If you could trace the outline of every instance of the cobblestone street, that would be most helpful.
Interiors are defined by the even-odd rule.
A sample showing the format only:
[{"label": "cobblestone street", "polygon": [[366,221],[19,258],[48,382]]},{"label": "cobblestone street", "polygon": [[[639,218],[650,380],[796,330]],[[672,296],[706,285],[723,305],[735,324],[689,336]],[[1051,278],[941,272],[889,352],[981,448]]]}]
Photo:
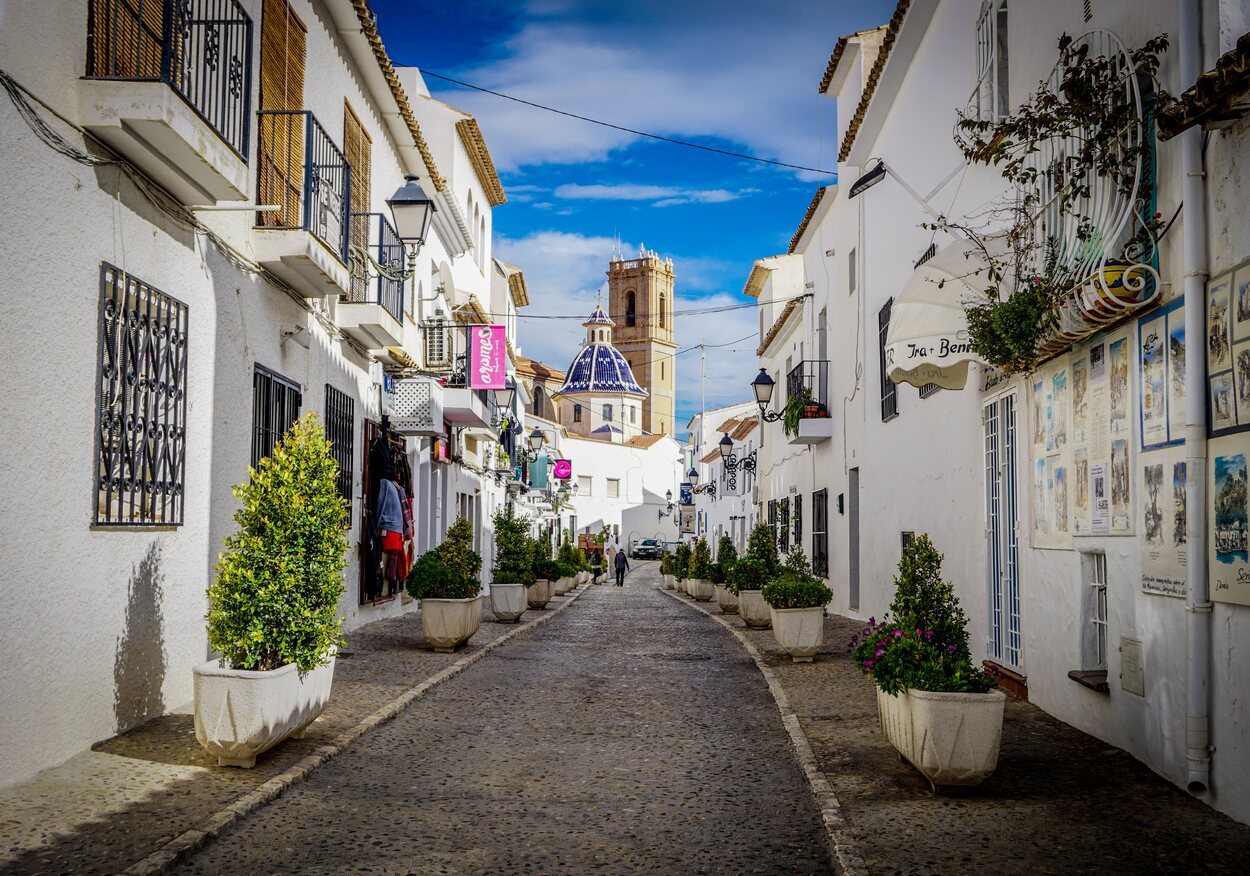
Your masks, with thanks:
[{"label": "cobblestone street", "polygon": [[389,873],[825,873],[831,869],[820,819],[778,712],[758,671],[737,642],[713,622],[655,590],[655,565],[640,563],[623,588],[595,587],[553,622],[509,644],[426,697],[184,863],[179,873],[346,872]]}]

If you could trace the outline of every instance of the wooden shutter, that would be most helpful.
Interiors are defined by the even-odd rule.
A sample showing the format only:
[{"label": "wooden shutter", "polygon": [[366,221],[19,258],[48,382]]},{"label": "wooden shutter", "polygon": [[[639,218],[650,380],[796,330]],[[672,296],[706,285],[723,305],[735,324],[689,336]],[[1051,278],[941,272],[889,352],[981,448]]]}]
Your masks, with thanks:
[{"label": "wooden shutter", "polygon": [[371,140],[364,126],[349,104],[344,101],[344,116],[343,151],[351,170],[350,178],[351,244],[367,248],[369,244],[370,219],[368,215],[371,205]]},{"label": "wooden shutter", "polygon": [[164,21],[162,0],[91,0],[90,13],[89,76],[130,79],[157,79],[161,74]]},{"label": "wooden shutter", "polygon": [[[283,207],[282,211],[259,214],[263,224],[275,226],[296,226],[300,224],[300,208],[302,200],[304,136],[304,117],[299,115],[270,115],[261,117],[259,144],[259,199],[262,204],[277,204]],[[305,29],[287,0],[264,0],[261,33],[260,96],[261,109],[265,111],[291,112],[303,109],[303,94],[305,59]]]}]

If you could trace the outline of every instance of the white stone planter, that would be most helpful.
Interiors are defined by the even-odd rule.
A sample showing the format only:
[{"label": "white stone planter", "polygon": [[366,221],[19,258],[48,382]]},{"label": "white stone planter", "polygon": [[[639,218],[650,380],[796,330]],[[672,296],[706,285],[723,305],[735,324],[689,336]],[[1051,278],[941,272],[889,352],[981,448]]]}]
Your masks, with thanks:
[{"label": "white stone planter", "polygon": [[421,599],[419,609],[425,642],[435,651],[441,653],[451,653],[460,645],[468,641],[480,626],[482,596],[468,599]]},{"label": "white stone planter", "polygon": [[937,790],[941,786],[969,786],[979,784],[995,770],[999,753],[1006,695],[1001,690],[984,693],[944,693],[915,690],[902,691],[896,697],[877,689],[877,694],[881,731],[902,756],[920,771]]},{"label": "white stone planter", "polygon": [[824,625],[824,606],[809,608],[798,608],[782,609],[770,608],[773,634],[778,644],[790,654],[793,662],[812,662],[815,654],[823,643]]},{"label": "white stone planter", "polygon": [[769,629],[772,625],[772,619],[771,608],[763,599],[761,590],[739,590],[739,614],[746,626],[755,629]]},{"label": "white stone planter", "polygon": [[693,598],[698,601],[705,602],[712,601],[714,594],[714,586],[709,579],[690,578],[690,593]]},{"label": "white stone planter", "polygon": [[690,582],[690,578],[682,578],[677,580],[676,585],[677,591],[688,596],[690,595],[689,586]]},{"label": "white stone planter", "polygon": [[597,585],[603,585],[606,579],[606,574],[601,573],[595,577],[594,575],[593,583]]},{"label": "white stone planter", "polygon": [[572,577],[568,576],[564,576],[557,579],[553,585],[553,591],[555,596],[562,596],[569,592],[574,586],[574,581]]},{"label": "white stone planter", "polygon": [[673,574],[665,574],[663,577],[663,588],[669,590],[673,590],[675,586]]},{"label": "white stone planter", "polygon": [[535,584],[527,588],[527,599],[528,607],[532,609],[544,609],[552,597],[553,593],[552,583],[546,579],[538,579]]},{"label": "white stone planter", "polygon": [[739,610],[739,599],[726,585],[716,585],[716,601],[722,612],[726,614],[737,614]]},{"label": "white stone planter", "polygon": [[518,621],[527,608],[527,600],[526,587],[523,583],[515,582],[507,583],[492,583],[490,591],[490,602],[492,612],[498,621],[514,623]]},{"label": "white stone planter", "polygon": [[252,671],[223,668],[219,661],[210,661],[194,666],[194,722],[197,741],[224,766],[253,768],[258,755],[291,736],[298,736],[323,711],[330,694],[335,664],[333,655],[328,663],[302,675],[294,663],[270,671]]}]

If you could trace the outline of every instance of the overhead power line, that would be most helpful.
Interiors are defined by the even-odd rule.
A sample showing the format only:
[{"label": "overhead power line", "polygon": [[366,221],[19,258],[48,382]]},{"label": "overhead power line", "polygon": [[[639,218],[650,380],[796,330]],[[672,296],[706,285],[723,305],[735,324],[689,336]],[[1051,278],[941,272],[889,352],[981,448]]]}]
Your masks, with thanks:
[{"label": "overhead power line", "polygon": [[717,154],[724,156],[790,169],[811,172],[833,176],[837,175],[836,171],[792,164],[722,149],[627,127],[556,108],[476,85],[422,68],[420,73],[424,76],[430,76],[461,87],[477,91],[534,108],[615,130],[658,141]]}]

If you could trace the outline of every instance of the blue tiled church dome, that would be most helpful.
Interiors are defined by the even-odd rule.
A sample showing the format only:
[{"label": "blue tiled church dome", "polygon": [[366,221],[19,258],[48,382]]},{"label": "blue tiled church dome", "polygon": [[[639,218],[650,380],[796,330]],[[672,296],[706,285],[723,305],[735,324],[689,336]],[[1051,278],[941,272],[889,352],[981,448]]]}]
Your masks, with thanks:
[{"label": "blue tiled church dome", "polygon": [[564,383],[560,389],[559,393],[626,393],[638,395],[646,394],[636,380],[628,361],[611,343],[611,328],[614,324],[598,305],[583,325],[588,329],[586,345],[582,348],[567,369]]}]

